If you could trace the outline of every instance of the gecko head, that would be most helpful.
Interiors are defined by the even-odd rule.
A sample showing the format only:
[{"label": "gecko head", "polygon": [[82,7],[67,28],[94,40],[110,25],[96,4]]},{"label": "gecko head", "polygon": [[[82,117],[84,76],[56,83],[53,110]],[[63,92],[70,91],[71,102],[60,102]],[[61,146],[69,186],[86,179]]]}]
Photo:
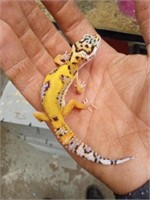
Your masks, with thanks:
[{"label": "gecko head", "polygon": [[85,35],[84,35],[82,39],[74,44],[72,47],[72,52],[75,57],[80,59],[81,58],[83,62],[86,62],[92,59],[95,55],[100,43],[100,36],[97,34],[93,35],[87,34]]}]

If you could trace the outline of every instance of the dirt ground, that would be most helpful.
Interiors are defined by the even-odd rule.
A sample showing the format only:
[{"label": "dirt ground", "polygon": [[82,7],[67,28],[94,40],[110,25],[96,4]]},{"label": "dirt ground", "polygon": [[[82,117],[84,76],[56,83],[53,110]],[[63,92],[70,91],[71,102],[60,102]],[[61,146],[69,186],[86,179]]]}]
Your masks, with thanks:
[{"label": "dirt ground", "polygon": [[108,188],[95,178],[79,167],[70,157],[66,157],[60,156],[56,153],[45,152],[35,148],[26,142],[15,136],[12,132],[14,128],[14,124],[10,124],[3,122],[1,124],[1,199],[42,199],[46,198],[57,199],[85,199],[86,190],[89,185],[96,185],[100,190],[106,199],[114,199],[112,192]]}]

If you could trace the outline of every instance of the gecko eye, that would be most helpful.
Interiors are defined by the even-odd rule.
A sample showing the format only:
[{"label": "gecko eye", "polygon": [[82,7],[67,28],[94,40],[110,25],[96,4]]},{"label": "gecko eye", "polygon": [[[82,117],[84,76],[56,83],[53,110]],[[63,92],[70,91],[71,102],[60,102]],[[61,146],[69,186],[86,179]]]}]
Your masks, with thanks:
[{"label": "gecko eye", "polygon": [[89,44],[89,40],[85,40],[85,43],[88,44]]},{"label": "gecko eye", "polygon": [[85,35],[84,36],[85,39],[89,39],[91,36],[87,34]]},{"label": "gecko eye", "polygon": [[92,39],[92,44],[95,45],[96,45],[97,41],[95,38],[93,41]]}]

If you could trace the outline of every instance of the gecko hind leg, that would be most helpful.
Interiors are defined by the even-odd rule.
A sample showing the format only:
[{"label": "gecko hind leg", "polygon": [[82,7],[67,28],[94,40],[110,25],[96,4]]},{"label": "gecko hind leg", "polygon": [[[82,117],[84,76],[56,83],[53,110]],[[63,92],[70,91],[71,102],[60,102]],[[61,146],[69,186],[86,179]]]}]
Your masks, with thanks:
[{"label": "gecko hind leg", "polygon": [[37,120],[41,122],[44,121],[49,121],[49,119],[47,115],[43,112],[36,112],[35,111],[34,116]]},{"label": "gecko hind leg", "polygon": [[89,105],[84,102],[84,103],[74,100],[76,99],[71,99],[65,106],[63,109],[62,114],[64,118],[74,109],[72,108],[76,108],[81,110],[82,109],[86,109]]}]

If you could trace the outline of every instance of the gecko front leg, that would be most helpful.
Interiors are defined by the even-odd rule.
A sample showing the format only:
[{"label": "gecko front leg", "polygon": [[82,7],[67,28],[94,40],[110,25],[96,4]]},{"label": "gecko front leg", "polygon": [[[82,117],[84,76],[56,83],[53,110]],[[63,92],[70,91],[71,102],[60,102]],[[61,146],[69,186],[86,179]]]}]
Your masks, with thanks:
[{"label": "gecko front leg", "polygon": [[59,66],[63,65],[64,64],[68,61],[70,57],[70,53],[67,53],[67,51],[63,54],[59,54],[54,58],[54,62]]}]

